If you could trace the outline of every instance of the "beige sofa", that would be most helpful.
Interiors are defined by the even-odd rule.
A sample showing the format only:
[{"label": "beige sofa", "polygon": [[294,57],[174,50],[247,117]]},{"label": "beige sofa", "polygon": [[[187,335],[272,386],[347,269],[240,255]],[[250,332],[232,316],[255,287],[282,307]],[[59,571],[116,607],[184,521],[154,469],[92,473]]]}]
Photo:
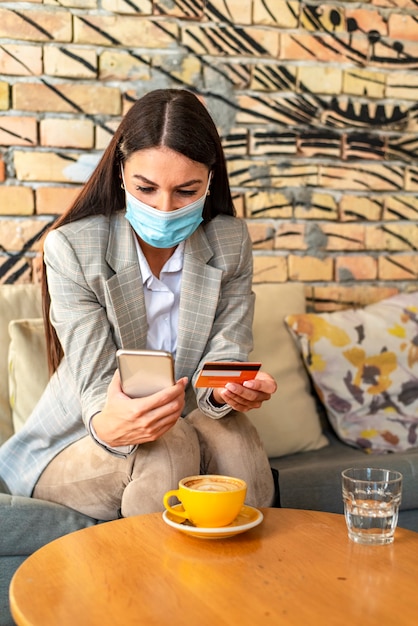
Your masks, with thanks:
[{"label": "beige sofa", "polygon": [[[259,430],[269,456],[274,457],[323,447],[327,442],[322,433],[314,399],[310,392],[310,383],[295,345],[282,322],[285,313],[301,313],[306,310],[303,284],[263,284],[253,286],[257,297],[256,316],[254,326],[256,348],[250,358],[262,361],[265,370],[273,373],[280,382],[279,390],[272,400],[251,417]],[[0,444],[21,427],[44,389],[48,379],[41,307],[40,289],[37,284],[0,285]]]},{"label": "beige sofa", "polygon": [[[259,410],[248,414],[258,429],[278,479],[277,506],[342,512],[340,473],[345,467],[363,465],[382,466],[400,470],[404,475],[404,491],[399,524],[418,531],[418,448],[394,454],[367,454],[340,440],[327,420],[327,414],[312,393],[312,386],[297,342],[283,320],[293,320],[306,312],[303,284],[262,284],[253,286],[257,297],[254,327],[255,349],[250,358],[262,361],[264,369],[276,377],[279,387],[274,397]],[[0,444],[22,426],[45,386],[48,378],[39,285],[0,285]],[[64,507],[32,499],[0,493],[0,626],[11,623],[7,598],[9,581],[17,566],[36,549],[58,536],[99,522]],[[0,485],[0,491],[8,491]]]}]

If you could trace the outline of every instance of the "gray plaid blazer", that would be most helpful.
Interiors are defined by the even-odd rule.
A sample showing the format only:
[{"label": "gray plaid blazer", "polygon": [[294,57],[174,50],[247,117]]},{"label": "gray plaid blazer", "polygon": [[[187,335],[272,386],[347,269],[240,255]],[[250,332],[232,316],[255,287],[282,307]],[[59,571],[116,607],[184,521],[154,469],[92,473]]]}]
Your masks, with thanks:
[{"label": "gray plaid blazer", "polygon": [[[86,435],[90,418],[103,407],[109,382],[116,368],[115,352],[118,348],[139,349],[146,347],[147,325],[143,289],[133,232],[122,212],[111,217],[95,216],[77,221],[50,232],[45,241],[44,254],[52,303],[51,318],[61,342],[65,355],[39,402],[23,428],[0,447],[0,476],[15,495],[31,495],[39,475],[56,454],[73,442]],[[198,405],[204,410],[203,397],[205,390],[193,388],[193,382],[203,362],[207,360],[247,360],[252,347],[252,325],[254,305],[252,290],[252,249],[245,221],[228,216],[218,216],[207,225],[201,227],[186,241],[181,290],[176,361],[176,378],[187,376],[190,382],[187,389],[185,414]]]}]

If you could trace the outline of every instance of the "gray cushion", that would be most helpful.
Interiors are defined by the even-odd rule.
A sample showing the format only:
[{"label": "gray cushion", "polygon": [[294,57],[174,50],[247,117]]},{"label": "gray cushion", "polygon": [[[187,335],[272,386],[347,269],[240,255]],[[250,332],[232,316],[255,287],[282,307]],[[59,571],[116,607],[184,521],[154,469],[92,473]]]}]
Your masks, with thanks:
[{"label": "gray cushion", "polygon": [[341,471],[346,468],[363,466],[382,467],[399,471],[403,474],[403,491],[401,507],[401,511],[415,511],[415,526],[414,530],[418,530],[418,491],[417,487],[418,463],[418,453],[416,449],[409,451],[395,453],[367,454],[361,450],[356,449],[341,442],[331,433],[326,433],[331,445],[319,450],[307,452],[270,459],[271,466],[279,471],[280,505],[287,508],[301,508],[339,513],[343,513],[343,506],[341,494]]},{"label": "gray cushion", "polygon": [[27,556],[45,544],[55,539],[71,532],[97,524],[98,521],[61,505],[36,499],[0,493],[0,517],[1,521],[0,544],[0,556]]},{"label": "gray cushion", "polygon": [[15,557],[11,556],[2,556],[0,564],[0,626],[14,626],[15,624],[10,613],[9,600],[9,588],[10,582],[14,573],[21,564],[22,564],[26,557],[18,556]]}]

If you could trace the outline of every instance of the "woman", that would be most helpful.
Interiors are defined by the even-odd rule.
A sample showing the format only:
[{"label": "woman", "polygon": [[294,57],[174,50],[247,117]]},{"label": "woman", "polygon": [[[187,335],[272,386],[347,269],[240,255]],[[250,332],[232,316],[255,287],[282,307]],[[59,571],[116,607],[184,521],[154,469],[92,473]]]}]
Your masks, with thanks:
[{"label": "woman", "polygon": [[[244,386],[229,383],[222,389],[195,389],[193,385],[204,361],[246,361],[252,346],[253,295],[252,290],[252,249],[244,220],[235,218],[222,148],[216,128],[204,105],[190,92],[179,90],[155,90],[137,101],[124,118],[97,167],[70,209],[60,218],[46,237],[44,248],[44,307],[51,380],[25,427],[0,448],[0,474],[12,493],[31,496],[64,504],[101,520],[162,510],[162,495],[186,475],[213,473],[241,476],[248,482],[248,504],[270,506],[273,496],[273,483],[268,461],[258,436],[244,412],[259,407],[277,388],[271,376],[262,372]],[[115,354],[119,348],[169,350],[175,357],[176,384],[148,397],[131,399],[122,392]]]}]

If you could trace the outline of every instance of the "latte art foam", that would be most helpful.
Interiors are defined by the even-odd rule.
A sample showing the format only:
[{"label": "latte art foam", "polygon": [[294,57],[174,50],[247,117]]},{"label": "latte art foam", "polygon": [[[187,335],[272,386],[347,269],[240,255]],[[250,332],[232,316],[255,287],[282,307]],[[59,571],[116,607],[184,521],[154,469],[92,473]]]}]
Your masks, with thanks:
[{"label": "latte art foam", "polygon": [[212,478],[206,479],[203,477],[200,479],[189,481],[185,484],[186,487],[197,491],[212,492],[227,492],[236,491],[242,489],[242,484],[233,481],[217,480]]}]

